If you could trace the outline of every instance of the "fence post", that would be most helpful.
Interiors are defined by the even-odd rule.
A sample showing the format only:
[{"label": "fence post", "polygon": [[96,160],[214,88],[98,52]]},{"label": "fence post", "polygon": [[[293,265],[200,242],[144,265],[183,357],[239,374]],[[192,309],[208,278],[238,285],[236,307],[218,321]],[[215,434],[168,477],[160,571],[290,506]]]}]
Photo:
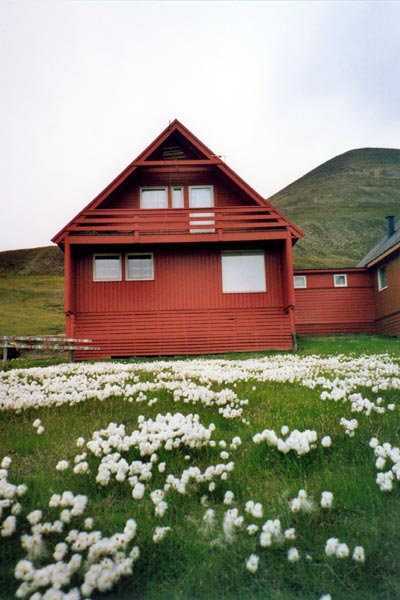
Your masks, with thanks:
[{"label": "fence post", "polygon": [[3,355],[2,359],[4,371],[7,367],[7,355],[8,351],[7,346],[7,339],[5,335],[3,339],[4,344],[3,349]]}]

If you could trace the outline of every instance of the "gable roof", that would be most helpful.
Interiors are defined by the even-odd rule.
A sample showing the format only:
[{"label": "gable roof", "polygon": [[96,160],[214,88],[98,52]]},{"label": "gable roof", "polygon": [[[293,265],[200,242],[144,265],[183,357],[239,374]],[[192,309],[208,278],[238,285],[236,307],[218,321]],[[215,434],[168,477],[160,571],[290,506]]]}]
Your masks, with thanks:
[{"label": "gable roof", "polygon": [[394,225],[394,232],[389,238],[387,234],[383,235],[377,243],[363,258],[356,266],[359,267],[371,266],[386,257],[400,247],[400,221]]},{"label": "gable roof", "polygon": [[115,191],[122,186],[135,171],[144,167],[158,166],[161,164],[165,166],[214,166],[218,173],[237,186],[259,206],[267,207],[283,220],[290,231],[292,236],[295,240],[304,237],[302,231],[292,223],[276,208],[259,194],[229,167],[224,162],[220,157],[213,152],[181,123],[176,118],[158,135],[152,143],[148,146],[101,192],[68,223],[61,231],[52,238],[53,243],[61,243],[69,226],[79,219],[86,211],[98,209],[106,199]]}]

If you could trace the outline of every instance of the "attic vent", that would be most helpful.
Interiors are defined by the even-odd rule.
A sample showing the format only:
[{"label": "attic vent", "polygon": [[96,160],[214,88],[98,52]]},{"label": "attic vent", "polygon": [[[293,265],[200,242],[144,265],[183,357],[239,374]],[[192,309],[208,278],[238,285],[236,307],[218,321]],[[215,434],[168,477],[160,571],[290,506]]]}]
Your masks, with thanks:
[{"label": "attic vent", "polygon": [[161,160],[177,160],[184,159],[186,158],[186,154],[182,148],[183,147],[177,146],[171,146],[167,147],[162,148]]}]

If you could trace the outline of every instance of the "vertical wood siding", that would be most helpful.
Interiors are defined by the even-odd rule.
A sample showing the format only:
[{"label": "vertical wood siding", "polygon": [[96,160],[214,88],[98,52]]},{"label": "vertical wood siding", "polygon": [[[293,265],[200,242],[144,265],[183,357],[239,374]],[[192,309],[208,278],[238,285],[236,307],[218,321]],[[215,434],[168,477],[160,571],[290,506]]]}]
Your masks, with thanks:
[{"label": "vertical wood siding", "polygon": [[[265,250],[267,293],[222,294],[221,249],[167,249],[140,247],[140,252],[154,252],[154,281],[133,281],[93,282],[93,253],[76,258],[75,274],[76,298],[76,312],[110,312],[121,311],[199,309],[209,310],[225,308],[281,307],[283,302],[280,247],[277,243],[274,248]],[[138,251],[138,248],[126,247],[112,252],[121,253],[124,261],[124,253]]]},{"label": "vertical wood siding", "polygon": [[[92,339],[101,347],[101,351],[92,355],[99,357],[141,355],[188,354],[271,349],[289,349],[292,345],[290,319],[283,306],[282,261],[283,244],[273,243],[265,249],[267,293],[242,293],[226,294],[222,293],[221,248],[165,248],[140,248],[141,251],[152,251],[154,255],[154,269],[155,277],[153,281],[93,282],[93,254],[101,252],[98,248],[89,253],[76,257],[75,278],[76,300],[75,337]],[[125,247],[112,250],[123,255],[133,249]],[[91,358],[92,354],[86,354],[80,358]]]},{"label": "vertical wood siding", "polygon": [[400,311],[400,254],[387,258],[380,266],[386,266],[387,280],[388,287],[386,289],[379,291],[378,289],[377,276],[377,267],[373,267],[372,272],[375,291],[375,299],[377,310],[377,317],[382,318],[395,312]]},{"label": "vertical wood siding", "polygon": [[335,273],[347,273],[348,287],[335,288],[333,284],[333,271],[313,273],[306,271],[295,271],[295,275],[307,275],[307,289],[295,289],[296,304],[295,308],[296,326],[297,333],[307,335],[321,335],[333,333],[355,333],[359,332],[376,333],[376,315],[374,299],[373,283],[369,272],[365,271],[354,272],[338,269]]}]

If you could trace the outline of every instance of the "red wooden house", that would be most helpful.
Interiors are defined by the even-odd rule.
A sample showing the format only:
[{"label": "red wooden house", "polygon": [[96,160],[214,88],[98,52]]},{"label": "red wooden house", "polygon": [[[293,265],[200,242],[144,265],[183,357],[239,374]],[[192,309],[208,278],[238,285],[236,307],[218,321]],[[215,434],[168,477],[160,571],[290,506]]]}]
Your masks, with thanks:
[{"label": "red wooden house", "polygon": [[295,332],[292,245],[303,235],[298,229],[231,170],[226,164],[176,119],[102,192],[52,239],[65,251],[65,298],[66,332],[68,337],[90,338],[102,349],[85,357],[116,357],[136,355],[192,354],[291,348]]},{"label": "red wooden house", "polygon": [[296,326],[296,332],[301,335],[321,335],[341,333],[376,333],[376,310],[374,292],[374,281],[372,273],[366,268],[354,268],[336,269],[331,268],[295,270],[294,275]]},{"label": "red wooden house", "polygon": [[361,268],[367,268],[371,276],[373,284],[374,300],[376,311],[376,325],[378,333],[382,333],[396,336],[400,336],[400,222],[396,223],[393,216],[387,216],[387,232],[357,265]]}]

